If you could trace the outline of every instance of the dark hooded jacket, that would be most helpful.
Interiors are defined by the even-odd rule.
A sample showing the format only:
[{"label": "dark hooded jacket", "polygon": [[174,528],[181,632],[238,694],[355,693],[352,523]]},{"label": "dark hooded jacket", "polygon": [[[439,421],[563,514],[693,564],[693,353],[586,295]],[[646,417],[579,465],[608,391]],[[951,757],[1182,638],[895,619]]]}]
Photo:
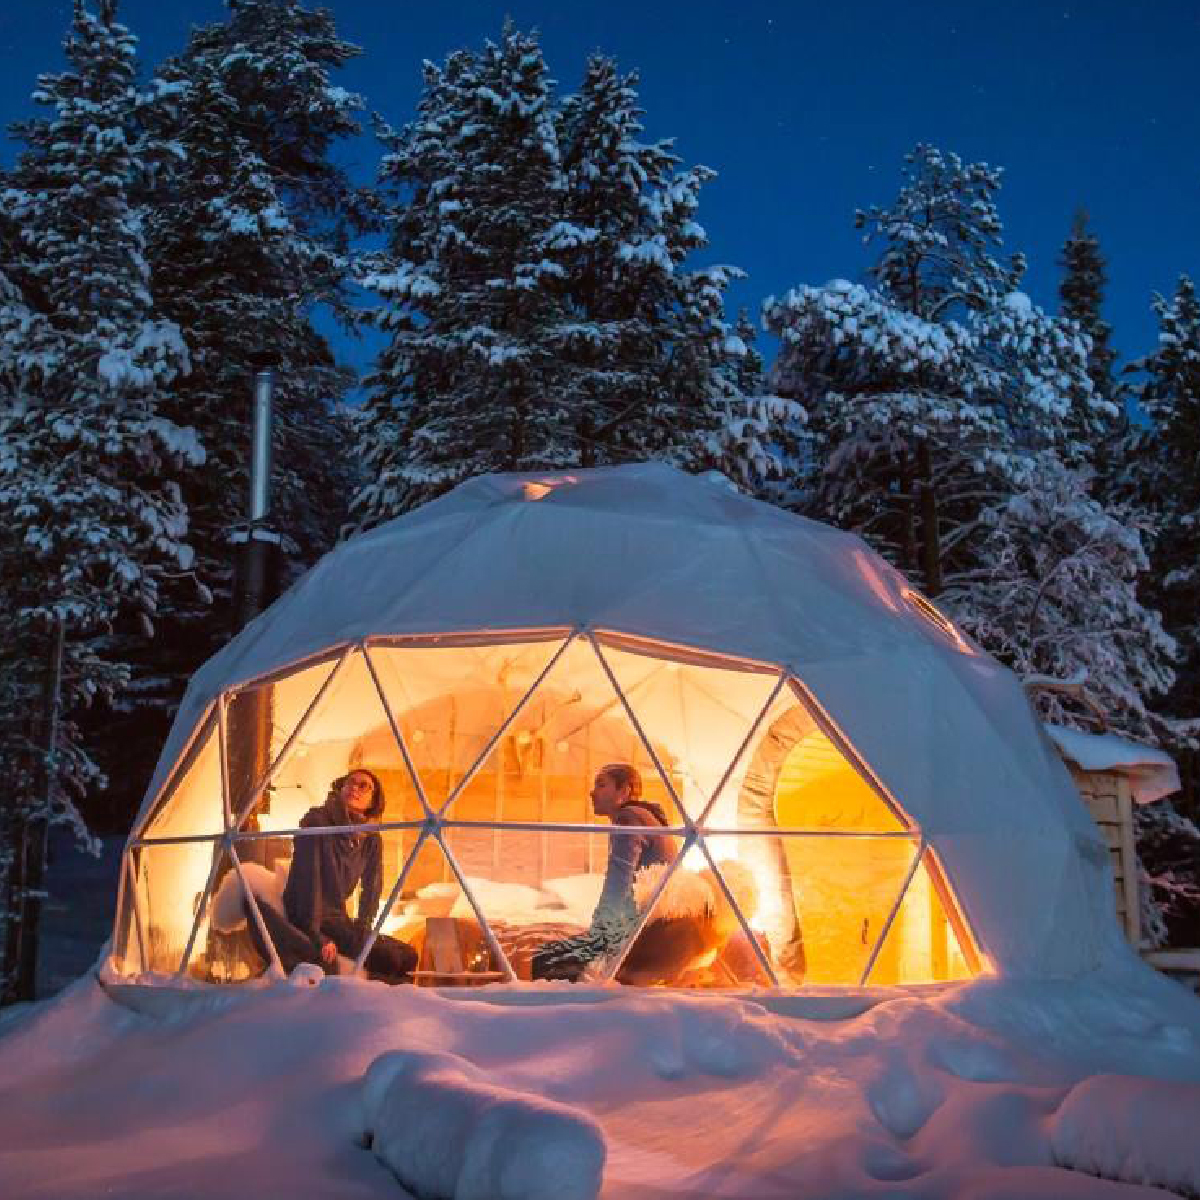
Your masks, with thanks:
[{"label": "dark hooded jacket", "polygon": [[602,892],[592,919],[593,926],[606,919],[626,917],[634,913],[633,884],[636,871],[658,864],[669,864],[677,853],[673,836],[656,831],[670,824],[663,809],[656,803],[638,798],[627,802],[618,808],[612,819],[614,825],[644,829],[644,833],[611,835],[609,855]]},{"label": "dark hooded jacket", "polygon": [[[372,923],[378,910],[382,883],[382,840],[378,832],[364,830],[323,835],[295,837],[295,854],[283,895],[284,906],[288,919],[311,938],[318,952],[326,939],[320,932],[326,915],[346,916],[346,902],[357,886],[361,884],[356,921],[364,928]],[[356,824],[339,795],[331,794],[321,806],[309,810],[300,822],[302,829]]]}]

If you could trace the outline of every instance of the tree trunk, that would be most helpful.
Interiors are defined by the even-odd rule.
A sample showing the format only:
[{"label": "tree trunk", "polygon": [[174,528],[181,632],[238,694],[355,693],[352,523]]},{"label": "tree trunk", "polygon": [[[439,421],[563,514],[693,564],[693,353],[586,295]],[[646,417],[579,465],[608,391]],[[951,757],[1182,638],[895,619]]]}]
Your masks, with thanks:
[{"label": "tree trunk", "polygon": [[[11,809],[6,813],[3,827],[4,843],[2,852],[7,860],[2,901],[3,907],[3,957],[0,961],[0,1005],[15,1003],[19,998],[16,987],[20,958],[26,854],[26,823],[17,811]],[[19,805],[19,783],[14,787],[10,802]]]},{"label": "tree trunk", "polygon": [[907,574],[913,573],[916,563],[916,530],[914,481],[911,461],[908,451],[904,450],[900,462],[900,486],[903,497],[901,513],[901,525],[899,547],[902,571]]},{"label": "tree trunk", "polygon": [[943,585],[938,517],[937,497],[933,476],[932,460],[928,442],[923,440],[918,444],[917,460],[920,494],[921,522],[921,555],[926,594],[932,598],[939,595]]},{"label": "tree trunk", "polygon": [[41,752],[34,751],[35,765],[16,785],[18,811],[11,812],[8,827],[11,858],[5,898],[4,989],[0,1004],[34,999],[36,985],[38,938],[47,849],[48,820],[57,774],[56,756],[65,629],[61,619],[52,630],[44,675],[38,725],[31,743],[41,742]]},{"label": "tree trunk", "polygon": [[524,468],[525,442],[525,424],[526,416],[523,400],[510,392],[509,404],[510,426],[509,457],[504,466],[505,471],[516,471]]},{"label": "tree trunk", "polygon": [[20,1000],[33,1000],[35,996],[40,922],[46,862],[49,819],[58,772],[57,753],[60,701],[66,626],[60,618],[52,631],[41,706],[43,751],[41,767],[37,774],[42,811],[35,814],[28,827],[26,840],[27,858],[25,895],[21,934],[21,953],[15,989]]},{"label": "tree trunk", "polygon": [[586,408],[580,415],[578,426],[579,452],[579,463],[582,468],[589,468],[595,466],[595,455],[594,434],[590,409]]}]

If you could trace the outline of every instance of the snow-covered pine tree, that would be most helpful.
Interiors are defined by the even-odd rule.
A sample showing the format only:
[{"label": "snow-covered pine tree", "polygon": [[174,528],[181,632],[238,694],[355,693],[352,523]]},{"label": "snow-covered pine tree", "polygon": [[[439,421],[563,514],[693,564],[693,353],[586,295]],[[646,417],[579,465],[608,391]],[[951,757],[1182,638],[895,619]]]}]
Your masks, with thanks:
[{"label": "snow-covered pine tree", "polygon": [[231,622],[232,528],[245,521],[253,376],[260,369],[275,370],[273,523],[285,536],[285,572],[296,575],[331,545],[346,514],[356,454],[337,400],[350,384],[313,321],[320,302],[340,309],[346,272],[346,226],[358,218],[359,198],[330,154],[338,141],[354,134],[360,99],[338,87],[330,76],[358,51],[337,37],[330,13],[266,0],[231,0],[228,20],[193,30],[184,51],[161,65],[158,78],[174,97],[174,107],[157,129],[180,150],[175,163],[141,195],[156,311],[179,326],[190,353],[192,370],[172,388],[165,412],[194,426],[208,454],[205,465],[180,476],[196,558],[195,580],[178,580],[164,595],[162,608],[169,638],[138,657],[138,690],[124,693],[116,710],[104,712],[97,753],[130,766],[128,786],[111,789],[109,821],[118,826],[135,807],[183,688],[197,666],[228,638]]},{"label": "snow-covered pine tree", "polygon": [[727,360],[720,373],[725,392],[710,388],[722,401],[716,431],[708,433],[698,463],[721,472],[745,492],[786,505],[794,498],[786,491],[788,476],[784,464],[797,461],[804,443],[804,410],[797,402],[773,394],[768,390],[763,361],[756,347],[757,332],[744,309],[739,314],[732,334],[725,338],[723,350]]},{"label": "snow-covered pine tree", "polygon": [[1017,289],[1024,263],[1019,255],[1001,260],[1001,222],[995,202],[1001,172],[922,145],[907,157],[906,181],[894,206],[857,214],[868,243],[883,243],[874,271],[875,289],[836,280],[822,288],[802,287],[764,305],[764,321],[783,342],[772,376],[776,389],[803,402],[812,435],[811,478],[801,485],[815,515],[858,529],[934,595],[975,566],[984,512],[1017,489],[1034,453],[1055,446],[1069,462],[1077,459],[1068,419],[1075,406],[1094,404],[1086,369],[1086,344],[1072,325],[1046,316]]},{"label": "snow-covered pine tree", "polygon": [[1130,427],[1121,444],[1120,461],[1124,469],[1116,483],[1146,513],[1156,529],[1150,545],[1151,568],[1142,584],[1148,602],[1161,608],[1165,628],[1178,642],[1180,657],[1175,684],[1159,707],[1161,731],[1159,739],[1179,764],[1182,790],[1175,798],[1137,809],[1138,848],[1149,886],[1143,897],[1147,924],[1158,942],[1193,947],[1200,934],[1200,620],[1200,399],[1200,301],[1193,280],[1182,275],[1173,296],[1153,298],[1159,325],[1157,350],[1129,367],[1143,376],[1136,395],[1151,425]]},{"label": "snow-covered pine tree", "polygon": [[580,92],[557,104],[536,39],[507,25],[498,45],[452,55],[441,69],[429,64],[418,119],[398,134],[387,131],[383,179],[393,199],[388,250],[377,257],[365,281],[385,301],[377,319],[392,339],[380,362],[367,422],[372,476],[356,502],[362,526],[395,514],[476,471],[524,466],[571,466],[658,456],[688,464],[750,471],[767,453],[759,441],[765,400],[747,403],[737,385],[741,349],[724,318],[724,293],[734,268],[688,269],[684,260],[707,243],[695,213],[707,168],[682,169],[669,142],[642,144],[635,76],[621,76],[612,60],[598,55],[589,60]]},{"label": "snow-covered pine tree", "polygon": [[1146,498],[1161,522],[1155,548],[1156,573],[1162,580],[1164,618],[1183,644],[1193,687],[1191,708],[1200,710],[1200,556],[1196,551],[1200,538],[1200,297],[1192,280],[1184,275],[1171,298],[1155,297],[1154,305],[1159,321],[1158,349],[1136,365],[1147,374],[1139,395],[1141,405],[1153,423],[1152,443],[1153,471]]},{"label": "snow-covered pine tree", "polygon": [[358,525],[365,526],[394,515],[479,471],[549,466],[573,460],[576,419],[557,358],[569,314],[562,288],[563,271],[548,240],[561,204],[563,184],[550,81],[538,42],[508,22],[498,40],[479,52],[458,51],[440,68],[428,63],[417,118],[399,133],[379,130],[388,151],[381,166],[381,180],[395,202],[388,221],[389,247],[369,264],[362,282],[384,300],[376,319],[391,339],[370,379],[365,464],[368,478],[353,502]]},{"label": "snow-covered pine tree", "polygon": [[[1146,375],[1138,397],[1153,426],[1141,435],[1138,457],[1143,467],[1137,476],[1141,503],[1152,513],[1158,527],[1152,548],[1151,597],[1161,607],[1166,628],[1180,643],[1181,659],[1178,684],[1169,697],[1170,710],[1191,717],[1200,717],[1200,296],[1189,276],[1182,276],[1172,297],[1155,296],[1154,305],[1159,321],[1158,348],[1136,365]],[[1200,816],[1200,758],[1194,748],[1183,756],[1186,802],[1190,815]]]},{"label": "snow-covered pine tree", "polygon": [[1119,406],[1120,398],[1114,372],[1117,355],[1110,345],[1111,327],[1103,318],[1103,307],[1108,279],[1105,260],[1100,250],[1098,237],[1088,228],[1089,215],[1082,207],[1074,216],[1070,234],[1062,248],[1059,264],[1063,274],[1059,289],[1061,315],[1074,321],[1092,342],[1088,357],[1088,369],[1096,395]]},{"label": "snow-covered pine tree", "polygon": [[338,142],[357,134],[362,100],[334,83],[331,75],[360,51],[337,36],[331,13],[277,0],[229,0],[229,20],[193,30],[185,50],[160,68],[160,78],[182,93],[170,134],[187,156],[151,201],[147,223],[156,303],[182,330],[194,361],[177,399],[182,410],[193,414],[211,458],[203,477],[185,479],[186,499],[195,511],[193,540],[216,594],[226,594],[227,530],[243,517],[251,387],[255,371],[268,368],[277,372],[274,510],[290,540],[293,567],[303,569],[332,542],[343,518],[347,487],[345,429],[333,403],[350,384],[313,321],[319,303],[347,314],[348,234],[365,219],[363,201],[332,156]]},{"label": "snow-covered pine tree", "polygon": [[715,173],[702,166],[681,171],[672,141],[640,142],[643,113],[638,103],[636,74],[622,75],[612,59],[597,53],[588,60],[581,88],[559,106],[558,123],[565,180],[561,219],[550,240],[566,273],[566,293],[575,316],[562,349],[573,369],[567,380],[579,412],[579,461],[581,465],[663,455],[685,461],[710,457],[712,437],[734,420],[746,417],[737,387],[747,340],[733,335],[724,318],[724,290],[740,272],[728,267],[688,270],[687,259],[709,243],[696,218],[700,189]]},{"label": "snow-covered pine tree", "polygon": [[[27,705],[38,692],[48,642],[58,622],[64,625],[67,720],[47,790],[31,787],[43,764],[8,736],[3,745],[9,836],[34,839],[47,821],[78,822],[71,787],[95,776],[73,723],[82,702],[119,688],[127,679],[127,664],[115,656],[111,633],[124,613],[133,613],[151,635],[165,575],[191,569],[184,508],[176,480],[179,467],[203,459],[195,435],[162,415],[165,392],[188,365],[178,328],[153,314],[141,219],[130,199],[132,188],[169,158],[169,149],[145,133],[148,115],[164,102],[160,89],[139,90],[136,82],[135,39],[116,19],[115,0],[100,0],[96,10],[77,0],[65,47],[66,71],[40,77],[34,99],[51,111],[16,128],[25,148],[0,193],[0,222],[14,244],[4,322],[20,326],[19,353],[6,357],[0,415],[0,601],[16,652],[4,700]],[[10,948],[30,913],[18,887],[6,913]],[[3,714],[5,731],[29,730],[26,710]]]},{"label": "snow-covered pine tree", "polygon": [[[1151,705],[1172,687],[1177,649],[1156,611],[1144,605],[1138,585],[1150,566],[1145,547],[1147,524],[1144,514],[1103,505],[1091,495],[1088,469],[1066,467],[1052,450],[1035,456],[1019,489],[1004,502],[986,511],[977,569],[943,593],[942,601],[968,633],[1023,677],[1038,676],[1067,679],[1085,671],[1087,697],[1100,708],[1109,726],[1133,738],[1157,743],[1163,726]],[[1059,724],[1081,725],[1079,707],[1058,692],[1048,691],[1035,694],[1044,718]]]}]

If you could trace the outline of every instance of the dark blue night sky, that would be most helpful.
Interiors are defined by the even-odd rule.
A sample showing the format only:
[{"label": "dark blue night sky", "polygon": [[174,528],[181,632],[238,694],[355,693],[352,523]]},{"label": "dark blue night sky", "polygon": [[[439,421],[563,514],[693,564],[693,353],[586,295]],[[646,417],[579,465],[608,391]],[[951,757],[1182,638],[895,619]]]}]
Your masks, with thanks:
[{"label": "dark blue night sky", "polygon": [[[1145,353],[1155,336],[1150,293],[1171,290],[1179,273],[1200,274],[1200,8],[1196,0],[1127,0],[899,3],[870,0],[837,8],[804,0],[585,2],[460,0],[440,5],[394,0],[331,0],[341,34],[366,50],[341,79],[395,125],[408,120],[419,93],[421,61],[496,35],[506,11],[521,25],[541,28],[548,63],[565,91],[576,86],[587,52],[599,48],[640,73],[648,137],[673,136],[686,163],[702,162],[720,172],[705,192],[699,215],[711,238],[711,260],[737,264],[751,276],[731,290],[731,302],[757,311],[762,298],[801,282],[860,276],[867,259],[853,228],[853,210],[894,197],[903,154],[920,140],[1007,168],[1001,203],[1008,247],[1025,251],[1031,261],[1026,287],[1039,304],[1056,306],[1057,255],[1077,206],[1086,206],[1110,265],[1108,316],[1123,357]],[[36,71],[56,68],[70,0],[6,0],[0,12],[0,121],[27,115]],[[122,0],[120,17],[140,36],[145,63],[153,62],[182,46],[188,25],[220,18],[223,0]],[[366,137],[346,153],[364,182],[374,171],[375,147]],[[362,365],[367,349],[347,349]]]}]

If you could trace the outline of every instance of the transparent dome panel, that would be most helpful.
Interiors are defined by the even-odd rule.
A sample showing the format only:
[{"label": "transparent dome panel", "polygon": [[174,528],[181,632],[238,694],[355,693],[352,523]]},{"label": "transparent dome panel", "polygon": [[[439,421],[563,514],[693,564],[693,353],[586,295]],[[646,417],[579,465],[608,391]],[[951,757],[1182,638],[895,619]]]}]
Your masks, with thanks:
[{"label": "transparent dome panel", "polygon": [[205,902],[205,896],[215,860],[221,853],[221,843],[215,839],[192,842],[142,845],[132,848],[132,934],[140,949],[145,969],[156,974],[174,974],[183,968],[185,952],[194,926]]},{"label": "transparent dome panel", "polygon": [[171,780],[142,831],[141,837],[154,839],[221,834],[225,827],[220,745],[217,716],[213,711],[205,722],[175,771]]},{"label": "transparent dome panel", "polygon": [[227,695],[225,703],[225,741],[231,808],[233,815],[244,812],[266,779],[270,769],[300,725],[340,659],[338,654],[254,685],[239,689]]},{"label": "transparent dome panel", "polygon": [[[665,780],[588,640],[579,637],[570,642],[516,712],[494,741],[488,742],[503,721],[478,722],[480,733],[474,740],[475,756],[470,765],[455,750],[448,730],[461,739],[466,705],[460,699],[448,713],[456,718],[454,725],[443,724],[441,734],[413,745],[422,780],[437,778],[436,797],[446,796],[444,814],[449,819],[495,822],[599,823],[590,800],[595,775],[606,765],[617,763],[633,766],[640,776],[643,799],[660,806],[669,825],[684,823],[671,791],[682,784],[677,762],[661,746],[654,749],[667,775]],[[498,712],[502,696],[477,697]]]},{"label": "transparent dome panel", "polygon": [[508,980],[502,952],[491,935],[487,920],[480,920],[485,905],[491,906],[501,884],[479,876],[469,880],[466,891],[442,844],[430,835],[419,841],[406,864],[402,885],[382,927],[384,933],[413,947],[418,957],[414,981],[418,986],[460,987],[476,986]]},{"label": "transparent dome panel", "polygon": [[764,933],[751,924],[757,912],[757,884],[751,870],[729,855],[727,845],[710,857],[695,845],[664,879],[650,874],[646,880],[646,921],[627,950],[615,977],[619,983],[635,986],[661,986],[712,989],[771,986],[770,947]]},{"label": "transparent dome panel", "polygon": [[875,789],[825,732],[810,722],[806,730],[802,722],[782,733],[775,746],[775,814],[778,827],[819,831],[830,830],[892,832],[907,828],[908,824]]},{"label": "transparent dome panel", "polygon": [[[479,763],[480,759],[564,644],[560,634],[548,639],[494,644],[371,645],[368,654],[430,807],[437,812]],[[513,728],[503,739],[514,770],[529,770],[527,745]],[[419,815],[420,802],[414,793],[403,797],[402,818]],[[496,750],[482,769],[485,775],[495,772],[494,761],[504,753]]]},{"label": "transparent dome panel", "polygon": [[374,803],[366,818],[371,823],[400,819],[416,794],[375,678],[363,653],[357,649],[346,656],[326,688],[297,730],[287,732],[285,745],[271,772],[268,786],[244,814],[239,829],[251,832],[281,832],[299,827],[313,809],[337,809],[344,799],[340,782],[359,768],[375,775],[382,785],[383,808]]},{"label": "transparent dome panel", "polygon": [[[777,719],[781,712],[763,713],[769,702],[781,689],[781,674],[775,669],[738,669],[717,665],[714,657],[674,648],[639,647],[634,653],[628,640],[601,634],[599,651],[649,742],[678,778],[681,803],[692,819],[696,821],[751,746],[763,721]],[[783,700],[784,709],[796,703],[790,695]]]},{"label": "transparent dome panel", "polygon": [[911,837],[789,835],[739,835],[739,858],[759,855],[758,879],[764,906],[760,918],[771,940],[774,956],[787,959],[791,983],[858,986],[905,884],[918,847]]},{"label": "transparent dome panel", "polygon": [[970,935],[947,884],[928,850],[914,874],[873,966],[868,981],[872,985],[893,985],[949,982],[970,979],[979,973],[979,960]]}]

